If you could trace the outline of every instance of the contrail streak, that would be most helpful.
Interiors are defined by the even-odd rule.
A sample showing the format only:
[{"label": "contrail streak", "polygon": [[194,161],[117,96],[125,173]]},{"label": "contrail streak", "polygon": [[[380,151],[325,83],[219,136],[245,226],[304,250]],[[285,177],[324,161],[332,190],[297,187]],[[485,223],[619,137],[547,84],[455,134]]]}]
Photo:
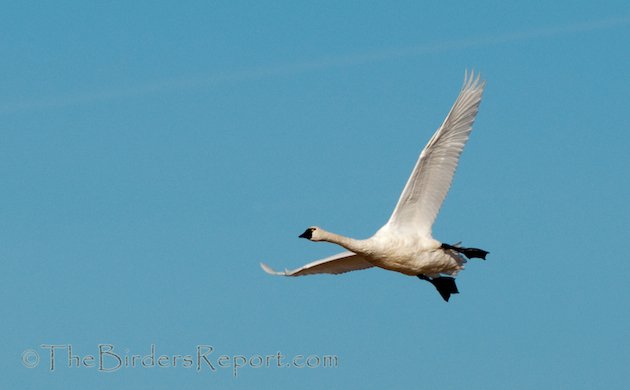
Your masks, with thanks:
[{"label": "contrail streak", "polygon": [[539,28],[525,31],[508,33],[500,35],[488,35],[465,39],[445,41],[405,47],[384,49],[338,56],[326,57],[311,61],[256,67],[245,69],[159,81],[127,87],[88,93],[53,97],[16,103],[11,103],[0,106],[0,114],[64,107],[125,98],[129,98],[169,91],[201,88],[223,83],[230,83],[301,74],[331,68],[352,66],[400,58],[479,47],[490,46],[510,43],[613,28],[630,24],[630,16],[625,16],[560,26]]}]

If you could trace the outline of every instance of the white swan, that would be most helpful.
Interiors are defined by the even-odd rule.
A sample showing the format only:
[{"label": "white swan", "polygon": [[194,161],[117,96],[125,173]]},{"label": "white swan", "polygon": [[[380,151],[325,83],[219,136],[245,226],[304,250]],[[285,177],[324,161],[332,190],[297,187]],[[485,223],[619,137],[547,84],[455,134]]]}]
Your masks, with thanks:
[{"label": "white swan", "polygon": [[469,137],[480,103],[485,83],[480,77],[466,72],[462,89],[446,118],[422,151],[410,177],[388,222],[369,239],[359,240],[338,235],[317,227],[310,227],[298,237],[316,241],[326,241],[340,245],[348,251],[308,264],[296,270],[280,272],[275,271],[265,264],[261,263],[263,270],[273,275],[296,276],[325,273],[336,274],[369,268],[374,266],[427,280],[435,286],[444,300],[448,301],[451,294],[459,293],[453,277],[461,270],[467,258],[484,258],[489,252],[475,248],[465,248],[455,245],[444,244],[432,238],[432,226],[449,188],[462,151]]}]

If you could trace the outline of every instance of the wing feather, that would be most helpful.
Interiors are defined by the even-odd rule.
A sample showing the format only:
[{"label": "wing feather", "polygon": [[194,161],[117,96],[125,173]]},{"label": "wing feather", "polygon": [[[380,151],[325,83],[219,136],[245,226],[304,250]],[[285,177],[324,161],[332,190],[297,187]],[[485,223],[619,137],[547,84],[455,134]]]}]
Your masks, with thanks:
[{"label": "wing feather", "polygon": [[265,264],[261,263],[262,269],[269,274],[287,276],[299,276],[315,274],[339,274],[373,267],[373,265],[360,256],[352,252],[347,251],[307,264],[300,268],[291,271],[286,269],[284,272],[275,271]]},{"label": "wing feather", "polygon": [[477,114],[485,84],[473,71],[470,76],[466,73],[463,86],[458,97],[443,123],[437,130],[421,153],[412,173],[408,180],[391,217],[385,226],[409,234],[426,236],[430,237],[433,223],[448,192],[462,151],[470,135],[473,123]]}]

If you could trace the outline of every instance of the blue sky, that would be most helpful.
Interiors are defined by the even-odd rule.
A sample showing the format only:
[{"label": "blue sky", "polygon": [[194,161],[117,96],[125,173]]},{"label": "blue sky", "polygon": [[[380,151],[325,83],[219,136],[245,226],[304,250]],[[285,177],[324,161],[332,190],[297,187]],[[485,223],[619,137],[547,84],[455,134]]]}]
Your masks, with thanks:
[{"label": "blue sky", "polygon": [[[0,201],[0,263],[3,388],[346,388],[626,388],[625,371],[630,363],[626,241],[630,216],[629,133],[630,8],[626,1],[582,2],[329,2],[133,2],[95,3],[65,1],[4,4],[0,17]],[[466,69],[476,69],[488,82],[476,125],[434,230],[436,239],[489,249],[488,261],[471,261],[457,279],[461,293],[446,304],[427,282],[375,269],[343,275],[284,279],[264,274],[258,262],[289,269],[340,251],[332,245],[311,243],[296,237],[310,224],[353,237],[368,237],[388,219],[418,154],[453,104]],[[99,357],[99,344],[122,356],[166,355],[165,367],[122,367],[106,372],[95,367],[68,367],[67,346],[89,366],[89,356]],[[297,356],[337,356],[338,367],[251,367],[279,351],[287,363]],[[222,354],[227,368],[185,367],[173,355],[196,357],[198,345],[214,348],[206,355],[215,365]],[[45,345],[60,345],[53,371]],[[233,376],[233,367],[241,355],[250,361]],[[104,368],[117,366],[110,354]]]}]

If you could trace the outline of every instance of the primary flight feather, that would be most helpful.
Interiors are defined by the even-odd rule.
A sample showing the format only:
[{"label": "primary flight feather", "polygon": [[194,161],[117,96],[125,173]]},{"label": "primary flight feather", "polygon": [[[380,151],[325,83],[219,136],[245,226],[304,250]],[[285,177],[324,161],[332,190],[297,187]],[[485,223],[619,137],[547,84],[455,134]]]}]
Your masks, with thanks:
[{"label": "primary flight feather", "polygon": [[468,258],[485,258],[488,252],[477,248],[469,248],[441,243],[432,237],[432,226],[449,189],[463,149],[470,135],[486,83],[472,73],[465,75],[463,86],[453,106],[442,124],[433,135],[421,153],[388,222],[371,237],[363,240],[353,239],[328,232],[318,227],[311,227],[299,236],[313,241],[326,241],[340,245],[348,251],[311,263],[292,271],[277,272],[261,262],[262,269],[273,275],[296,276],[324,273],[337,274],[369,268],[374,266],[418,277],[434,285],[444,300],[448,301],[451,294],[459,293],[454,278]]}]

